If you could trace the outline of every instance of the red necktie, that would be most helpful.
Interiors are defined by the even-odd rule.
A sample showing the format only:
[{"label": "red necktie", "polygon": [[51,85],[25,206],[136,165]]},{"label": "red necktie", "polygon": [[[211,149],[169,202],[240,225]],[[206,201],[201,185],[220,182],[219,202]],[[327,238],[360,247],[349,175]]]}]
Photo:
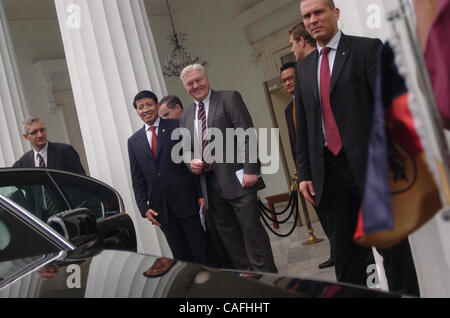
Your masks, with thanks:
[{"label": "red necktie", "polygon": [[148,128],[151,130],[152,134],[151,146],[153,154],[156,160],[157,148],[157,143],[156,126],[152,126]]},{"label": "red necktie", "polygon": [[322,56],[320,71],[320,89],[324,127],[328,149],[336,156],[339,152],[343,146],[340,134],[331,108],[330,99],[330,94],[331,76],[329,64],[328,55],[330,48],[324,47],[321,52]]}]

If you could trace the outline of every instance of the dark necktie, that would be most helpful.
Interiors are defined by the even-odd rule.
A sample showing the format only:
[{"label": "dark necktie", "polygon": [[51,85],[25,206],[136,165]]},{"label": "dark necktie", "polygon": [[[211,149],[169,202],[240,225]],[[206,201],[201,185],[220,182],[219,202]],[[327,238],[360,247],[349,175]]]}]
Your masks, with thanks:
[{"label": "dark necktie", "polygon": [[207,128],[206,113],[203,102],[200,102],[198,106],[199,106],[198,113],[198,118],[199,124],[201,127],[201,131],[202,149],[202,159],[204,156],[204,151],[208,141],[206,137]]},{"label": "dark necktie", "polygon": [[152,126],[148,128],[150,129],[152,133],[151,146],[154,157],[156,160],[157,148],[157,143],[156,126]]},{"label": "dark necktie", "polygon": [[294,127],[296,130],[296,120],[295,105],[295,100],[293,103],[293,117]]},{"label": "dark necktie", "polygon": [[202,151],[202,159],[206,164],[204,169],[207,171],[211,171],[212,163],[208,163],[211,161],[206,158],[208,157],[206,151],[205,153],[205,148],[206,148],[209,142],[207,138],[206,139],[207,129],[207,124],[206,113],[203,102],[201,102],[197,105],[199,106],[198,111],[198,121],[201,128]]},{"label": "dark necktie", "polygon": [[39,162],[39,168],[46,168],[46,165],[44,160],[42,156],[40,156],[42,155],[38,153],[37,155]]},{"label": "dark necktie", "polygon": [[322,106],[322,110],[324,125],[325,134],[328,148],[336,157],[341,149],[343,144],[341,138],[337,124],[334,117],[330,102],[330,96],[331,74],[329,65],[328,54],[331,49],[326,47],[321,50],[322,57],[320,69],[320,90]]}]

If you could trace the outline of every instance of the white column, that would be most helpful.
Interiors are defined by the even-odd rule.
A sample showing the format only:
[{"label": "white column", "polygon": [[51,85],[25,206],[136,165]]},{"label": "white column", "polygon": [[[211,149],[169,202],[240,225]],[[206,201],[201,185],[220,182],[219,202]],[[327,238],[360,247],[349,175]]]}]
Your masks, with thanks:
[{"label": "white column", "polygon": [[79,121],[91,176],[109,184],[118,190],[124,200],[126,209],[133,219],[138,234],[138,250],[142,252],[168,255],[169,251],[161,232],[156,230],[150,222],[142,218],[135,204],[130,175],[127,145],[127,139],[143,125],[131,103],[137,92],[144,89],[151,90],[160,98],[167,93],[144,5],[143,0],[55,0],[56,7]]},{"label": "white column", "polygon": [[22,156],[26,148],[26,144],[22,138],[21,123],[27,111],[26,104],[16,63],[16,60],[9,33],[7,18],[1,0],[0,2],[0,95],[0,167],[6,167],[10,166],[18,159]]}]

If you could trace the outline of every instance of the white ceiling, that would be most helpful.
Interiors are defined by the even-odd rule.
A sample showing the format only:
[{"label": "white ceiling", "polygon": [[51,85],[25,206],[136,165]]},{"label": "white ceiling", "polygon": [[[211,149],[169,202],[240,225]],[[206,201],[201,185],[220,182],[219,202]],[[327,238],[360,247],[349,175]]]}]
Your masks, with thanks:
[{"label": "white ceiling", "polygon": [[[164,15],[168,15],[168,12],[166,0],[144,0],[146,3],[147,7],[148,15],[153,16]],[[181,9],[193,1],[191,0],[169,0],[168,2],[172,13],[173,13]]]},{"label": "white ceiling", "polygon": [[[56,12],[54,0],[2,0],[9,20],[36,19],[56,19]],[[166,0],[144,0],[148,15],[153,16],[168,15]],[[258,4],[265,0],[226,0],[233,9],[238,14]],[[172,12],[176,12],[182,9],[193,1],[191,0],[169,0],[169,4]],[[226,1],[224,0],[208,0],[211,1]]]},{"label": "white ceiling", "polygon": [[[45,19],[56,18],[56,12],[54,0],[2,0],[9,20],[34,19]],[[153,16],[164,15],[168,15],[166,0],[144,0],[147,8],[147,14]],[[176,12],[189,4],[193,0],[169,0],[169,4],[172,12]]]}]

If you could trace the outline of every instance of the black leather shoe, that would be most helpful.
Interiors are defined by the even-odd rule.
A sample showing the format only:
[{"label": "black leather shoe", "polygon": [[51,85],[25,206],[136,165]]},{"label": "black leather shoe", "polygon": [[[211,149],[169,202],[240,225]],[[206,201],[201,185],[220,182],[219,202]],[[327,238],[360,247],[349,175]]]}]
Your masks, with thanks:
[{"label": "black leather shoe", "polygon": [[319,269],[323,269],[334,266],[334,262],[332,258],[330,257],[328,260],[318,265]]}]

